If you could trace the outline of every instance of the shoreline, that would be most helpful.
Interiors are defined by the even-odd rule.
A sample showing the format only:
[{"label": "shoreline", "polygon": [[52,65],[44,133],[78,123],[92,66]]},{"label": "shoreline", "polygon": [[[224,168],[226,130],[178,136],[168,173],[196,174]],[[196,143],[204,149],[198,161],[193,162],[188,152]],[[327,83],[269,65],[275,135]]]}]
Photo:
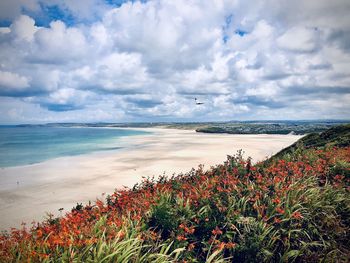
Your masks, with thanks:
[{"label": "shoreline", "polygon": [[170,176],[175,173],[187,172],[201,164],[207,169],[213,165],[219,164],[226,160],[226,156],[235,154],[241,148],[245,153],[245,157],[251,156],[254,161],[259,161],[277,152],[293,143],[303,136],[291,135],[242,135],[198,133],[193,130],[187,130],[156,128],[120,128],[124,129],[149,131],[151,134],[126,137],[120,140],[124,148],[116,150],[97,152],[75,156],[61,157],[30,165],[2,168],[0,172],[0,230],[5,230],[11,227],[19,227],[22,221],[30,224],[32,220],[41,221],[45,215],[46,211],[58,216],[58,208],[64,208],[64,212],[68,211],[78,203],[86,204],[90,201],[94,201],[98,198],[103,198],[102,193],[112,193],[115,188],[120,188],[124,186],[131,187],[142,180],[142,177],[165,175]]}]

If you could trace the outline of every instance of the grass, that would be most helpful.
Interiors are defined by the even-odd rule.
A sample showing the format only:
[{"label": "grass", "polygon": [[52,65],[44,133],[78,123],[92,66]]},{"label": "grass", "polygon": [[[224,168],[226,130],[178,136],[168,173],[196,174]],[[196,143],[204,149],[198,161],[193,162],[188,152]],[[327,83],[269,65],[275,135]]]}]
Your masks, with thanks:
[{"label": "grass", "polygon": [[346,147],[350,146],[350,123],[345,125],[341,125],[333,127],[324,131],[320,133],[311,133],[303,137],[295,143],[279,152],[279,153],[275,155],[275,158],[282,158],[284,155],[299,151],[304,148],[320,148],[329,147],[327,148],[334,147]]}]

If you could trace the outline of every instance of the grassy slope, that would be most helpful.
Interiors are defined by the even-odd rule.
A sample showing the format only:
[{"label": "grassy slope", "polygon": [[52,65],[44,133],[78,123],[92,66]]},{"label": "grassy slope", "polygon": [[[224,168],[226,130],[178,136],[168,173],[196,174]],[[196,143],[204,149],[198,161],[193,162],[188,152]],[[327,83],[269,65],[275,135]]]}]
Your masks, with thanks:
[{"label": "grassy slope", "polygon": [[290,146],[282,150],[273,157],[281,158],[284,154],[292,154],[299,149],[304,148],[314,148],[337,147],[343,147],[350,146],[350,124],[342,125],[331,128],[323,132],[319,133],[312,133],[305,136]]},{"label": "grassy slope", "polygon": [[[350,197],[349,193],[350,161],[350,147],[328,148],[335,145],[342,146],[349,145],[349,126],[332,129],[317,136],[308,136],[301,140],[305,147],[286,151],[273,159],[253,166],[239,154],[228,158],[226,162],[204,172],[201,167],[186,174],[169,179],[147,180],[130,190],[120,190],[107,197],[106,201],[86,206],[79,205],[62,218],[50,218],[46,221],[32,226],[30,230],[13,230],[12,233],[0,236],[0,262],[62,262],[185,262],[218,262],[222,261],[253,262],[305,261],[309,262],[326,261],[346,262],[350,256]],[[325,149],[315,149],[314,146],[320,147]]]}]

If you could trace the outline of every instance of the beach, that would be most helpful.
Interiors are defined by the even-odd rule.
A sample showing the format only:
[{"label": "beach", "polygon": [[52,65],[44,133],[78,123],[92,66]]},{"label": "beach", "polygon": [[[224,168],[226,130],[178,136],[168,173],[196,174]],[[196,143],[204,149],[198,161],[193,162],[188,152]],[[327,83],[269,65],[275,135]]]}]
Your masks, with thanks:
[{"label": "beach", "polygon": [[[151,131],[150,135],[140,135],[122,138],[124,148],[120,150],[87,154],[69,157],[62,157],[35,164],[0,169],[0,230],[5,230],[11,227],[20,227],[22,221],[30,225],[33,220],[42,221],[48,211],[56,216],[65,213],[78,203],[87,204],[89,200],[93,202],[98,198],[103,199],[105,194],[111,194],[116,188],[131,187],[136,183],[141,181],[143,177],[165,175],[170,176],[175,173],[188,172],[191,168],[195,168],[202,163],[205,168],[224,162],[227,155],[232,155],[242,148],[246,157],[250,156],[255,161],[263,160],[298,140],[302,136],[292,135],[241,135],[197,133],[191,130],[151,128],[139,129],[140,130]],[[57,211],[63,207],[63,212]]]}]

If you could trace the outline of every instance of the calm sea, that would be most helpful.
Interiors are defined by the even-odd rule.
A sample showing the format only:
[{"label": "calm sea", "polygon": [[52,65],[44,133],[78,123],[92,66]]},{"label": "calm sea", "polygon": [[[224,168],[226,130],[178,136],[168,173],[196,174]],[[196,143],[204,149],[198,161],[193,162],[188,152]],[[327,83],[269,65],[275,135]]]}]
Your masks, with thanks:
[{"label": "calm sea", "polygon": [[36,163],[55,158],[65,156],[71,156],[100,151],[115,150],[121,148],[121,144],[118,139],[122,137],[149,134],[149,132],[123,129],[105,128],[95,128],[37,127],[18,127],[0,126],[0,167],[6,167],[23,165]]}]

